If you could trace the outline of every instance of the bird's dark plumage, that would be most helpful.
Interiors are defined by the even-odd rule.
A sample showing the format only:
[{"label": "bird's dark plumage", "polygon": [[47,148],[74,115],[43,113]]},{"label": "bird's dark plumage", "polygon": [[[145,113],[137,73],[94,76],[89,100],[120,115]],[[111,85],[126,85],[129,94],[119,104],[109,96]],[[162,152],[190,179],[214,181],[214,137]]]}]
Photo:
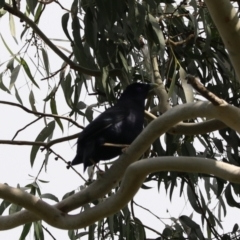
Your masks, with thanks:
[{"label": "bird's dark plumage", "polygon": [[121,154],[122,149],[118,147],[113,147],[103,146],[104,143],[127,144],[131,144],[143,129],[144,119],[144,103],[148,93],[151,88],[151,84],[133,83],[127,87],[115,105],[101,114],[88,125],[80,134],[77,143],[77,153],[71,164],[74,165],[84,163],[84,171],[89,166],[102,160],[107,160],[115,157]]}]

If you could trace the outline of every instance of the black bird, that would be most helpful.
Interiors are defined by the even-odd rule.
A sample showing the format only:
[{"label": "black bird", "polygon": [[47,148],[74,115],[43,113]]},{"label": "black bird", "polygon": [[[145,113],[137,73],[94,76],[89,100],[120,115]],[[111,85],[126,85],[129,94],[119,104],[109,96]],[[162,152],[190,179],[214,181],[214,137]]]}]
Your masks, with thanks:
[{"label": "black bird", "polygon": [[76,165],[82,163],[84,164],[84,172],[87,167],[99,162],[101,160],[106,160],[111,159],[121,154],[122,152],[121,148],[115,147],[103,146],[104,143],[123,144],[131,144],[143,129],[144,119],[144,105],[148,92],[157,85],[153,84],[133,83],[127,87],[120,97],[116,104],[108,109],[91,122],[80,134],[77,143],[77,153],[71,164]]}]

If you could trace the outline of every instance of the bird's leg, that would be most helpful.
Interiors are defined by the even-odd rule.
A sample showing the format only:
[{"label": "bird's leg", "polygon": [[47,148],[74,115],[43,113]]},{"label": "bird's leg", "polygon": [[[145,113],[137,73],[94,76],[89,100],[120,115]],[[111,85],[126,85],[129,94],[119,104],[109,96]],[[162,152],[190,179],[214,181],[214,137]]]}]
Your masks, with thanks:
[{"label": "bird's leg", "polygon": [[125,146],[123,149],[122,147],[122,153],[125,153],[129,147],[131,145],[127,145],[129,146]]},{"label": "bird's leg", "polygon": [[96,167],[99,171],[100,173],[104,173],[104,171],[100,169],[96,162],[92,159],[90,159],[90,160],[94,167]]}]

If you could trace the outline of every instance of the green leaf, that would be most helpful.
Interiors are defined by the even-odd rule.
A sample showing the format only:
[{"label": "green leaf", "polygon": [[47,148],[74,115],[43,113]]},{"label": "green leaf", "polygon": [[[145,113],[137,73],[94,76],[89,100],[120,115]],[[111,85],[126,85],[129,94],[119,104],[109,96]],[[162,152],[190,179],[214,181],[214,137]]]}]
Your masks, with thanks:
[{"label": "green leaf", "polygon": [[124,55],[123,55],[121,51],[119,51],[119,56],[120,58],[124,68],[127,73],[131,72],[130,71],[129,67],[130,69],[130,66],[128,66],[128,64],[127,60]]},{"label": "green leaf", "polygon": [[29,96],[29,100],[31,107],[33,111],[37,112],[37,110],[35,106],[35,100],[34,95],[32,90],[31,89]]},{"label": "green leaf", "polygon": [[5,209],[12,203],[5,200],[4,199],[1,203],[0,208],[0,215],[2,215],[5,210]]},{"label": "green leaf", "polygon": [[32,81],[35,86],[39,88],[38,84],[36,83],[32,75],[29,67],[26,61],[22,58],[20,58],[21,62],[21,64],[23,67],[27,75],[31,81]]},{"label": "green leaf", "polygon": [[28,235],[29,232],[32,225],[32,223],[27,223],[26,225],[25,223],[20,237],[19,240],[25,240],[27,235]]},{"label": "green leaf", "polygon": [[94,239],[95,232],[96,224],[93,224],[89,226],[89,236],[88,240],[94,240],[95,238]]},{"label": "green leaf", "polygon": [[14,68],[14,58],[13,58],[8,62],[7,66],[7,70],[8,69],[12,72]]},{"label": "green leaf", "polygon": [[108,222],[108,225],[109,229],[112,239],[114,239],[113,235],[114,237],[114,229],[113,224],[114,226],[114,220],[113,222],[114,218],[113,217],[115,216],[112,215],[107,218]]},{"label": "green leaf", "polygon": [[47,100],[52,99],[52,97],[54,97],[58,88],[56,87],[58,86],[54,86],[52,90],[48,96],[44,99],[42,100],[45,101],[49,101]]},{"label": "green leaf", "polygon": [[27,6],[28,6],[30,11],[32,14],[33,15],[34,15],[34,11],[38,3],[38,1],[36,0],[27,0]]},{"label": "green leaf", "polygon": [[81,101],[79,101],[77,105],[77,108],[80,109],[85,109],[87,105],[83,102]]},{"label": "green leaf", "polygon": [[231,184],[227,184],[229,185],[226,187],[225,193],[225,197],[229,206],[234,207],[240,208],[240,203],[236,202],[236,201],[233,197],[231,190]]},{"label": "green leaf", "polygon": [[68,73],[66,77],[62,79],[61,80],[61,85],[65,98],[66,102],[70,108],[73,108],[73,103],[71,98],[73,91],[72,87],[71,86],[72,78],[70,73]]},{"label": "green leaf", "polygon": [[93,118],[93,109],[92,111],[93,106],[91,105],[89,106],[88,106],[85,112],[86,117],[89,122],[92,122]]},{"label": "green leaf", "polygon": [[172,75],[169,74],[168,77],[171,78],[171,83],[168,94],[168,97],[171,97],[173,93],[175,86],[176,78],[177,66],[177,62],[175,58],[176,57],[172,57],[170,63],[170,64],[171,68],[170,67],[169,69],[169,73],[172,67],[173,72],[172,70],[171,72],[174,74]]},{"label": "green leaf", "polygon": [[3,8],[4,4],[5,4],[5,0],[0,0],[0,9]]},{"label": "green leaf", "polygon": [[42,48],[42,55],[45,68],[47,75],[48,77],[49,75],[49,61],[47,51],[46,53],[45,49]]},{"label": "green leaf", "polygon": [[[44,127],[35,140],[35,142],[44,142],[48,136],[49,137],[52,134],[55,128],[55,121],[53,121],[49,123],[48,124],[46,127]],[[31,166],[33,166],[35,159],[37,153],[40,147],[41,146],[33,146],[31,152],[30,156],[30,160]]]},{"label": "green leaf", "polygon": [[15,85],[14,86],[15,92],[15,96],[18,101],[22,106],[23,104],[21,98]]},{"label": "green leaf", "polygon": [[173,233],[171,228],[167,227],[163,230],[163,231],[162,233],[163,237],[167,238],[172,236]]},{"label": "green leaf", "polygon": [[75,231],[73,230],[68,230],[68,235],[70,240],[76,240],[75,233]]},{"label": "green leaf", "polygon": [[[51,98],[50,103],[51,110],[53,114],[58,115],[57,109],[56,102],[54,98]],[[63,126],[61,120],[58,118],[54,118],[58,125],[62,131],[63,133]]]},{"label": "green leaf", "polygon": [[213,141],[217,148],[220,153],[223,153],[224,148],[223,150],[223,145],[222,140],[221,140],[217,138],[212,138]]},{"label": "green leaf", "polygon": [[69,40],[70,42],[74,42],[73,41],[70,36],[68,32],[68,27],[67,29],[68,25],[69,15],[70,15],[69,13],[65,13],[62,17],[61,21],[63,30],[65,34]]},{"label": "green leaf", "polygon": [[37,25],[38,23],[39,22],[42,11],[42,9],[44,5],[41,3],[39,3],[39,4],[34,17],[34,21]]},{"label": "green leaf", "polygon": [[45,193],[47,194],[43,194],[39,197],[44,198],[46,198],[52,200],[56,202],[59,202],[58,198],[52,194],[50,193]]},{"label": "green leaf", "polygon": [[14,19],[12,14],[9,14],[9,20],[10,30],[11,34],[17,44],[16,36],[16,33]]},{"label": "green leaf", "polygon": [[9,209],[9,215],[20,211],[22,208],[21,206],[14,204],[12,204]]},{"label": "green leaf", "polygon": [[38,222],[34,222],[34,235],[36,240],[44,240],[44,236],[42,226],[41,221],[36,221]]},{"label": "green leaf", "polygon": [[[84,18],[85,29],[85,33],[86,41],[88,42],[89,46],[95,50],[98,50],[96,49],[97,45],[97,36],[98,32],[96,19],[94,15],[94,13],[92,13],[92,10],[91,8],[88,8]],[[94,9],[93,9],[94,12],[96,10]]]},{"label": "green leaf", "polygon": [[1,73],[0,76],[0,90],[1,88],[4,92],[5,91],[10,94],[10,92],[5,86],[3,83],[2,78],[2,74],[4,73]]},{"label": "green leaf", "polygon": [[0,33],[1,40],[2,38],[3,44],[4,44],[6,48],[13,57],[20,63],[20,61],[16,56],[11,50],[6,43],[4,39]]},{"label": "green leaf", "polygon": [[231,233],[233,234],[236,233],[239,228],[239,226],[236,222]]},{"label": "green leaf", "polygon": [[199,207],[197,201],[196,202],[195,192],[194,194],[192,190],[189,186],[188,184],[187,189],[187,193],[188,199],[190,203],[193,208],[197,213],[202,214],[201,208]]},{"label": "green leaf", "polygon": [[182,215],[179,219],[182,225],[185,225],[191,229],[191,235],[193,234],[201,240],[204,240],[205,239],[199,225],[192,220],[192,219],[187,216]]},{"label": "green leaf", "polygon": [[67,193],[63,196],[62,200],[63,200],[68,197],[76,193],[75,192],[74,190],[72,191]]},{"label": "green leaf", "polygon": [[185,96],[187,104],[188,103],[192,103],[194,100],[193,91],[193,87],[189,84],[187,83],[186,76],[187,75],[185,70],[181,67],[180,66],[179,72],[181,81]]},{"label": "green leaf", "polygon": [[17,79],[19,72],[19,71],[21,67],[21,65],[17,65],[13,70],[11,75],[11,79],[9,87],[10,91],[11,89],[15,83]]},{"label": "green leaf", "polygon": [[165,40],[161,29],[160,28],[159,23],[157,22],[155,17],[154,17],[150,14],[148,14],[148,19],[151,25],[153,30],[157,37],[158,42],[154,42],[159,45],[160,51],[163,52],[165,47]]}]

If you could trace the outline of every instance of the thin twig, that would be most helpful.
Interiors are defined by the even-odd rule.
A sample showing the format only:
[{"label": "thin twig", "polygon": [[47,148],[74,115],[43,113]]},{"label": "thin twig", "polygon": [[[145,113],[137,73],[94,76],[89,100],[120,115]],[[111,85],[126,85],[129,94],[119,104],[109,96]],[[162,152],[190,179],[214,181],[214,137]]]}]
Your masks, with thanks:
[{"label": "thin twig", "polygon": [[51,239],[57,240],[51,233],[48,229],[41,224],[42,228],[53,238]]},{"label": "thin twig", "polygon": [[224,100],[218,97],[213,93],[211,92],[202,85],[199,78],[196,77],[191,75],[187,75],[186,78],[189,84],[191,84],[194,89],[198,91],[201,95],[207,99],[215,105],[218,106],[224,103]]},{"label": "thin twig", "polygon": [[135,223],[144,227],[144,228],[148,228],[147,229],[152,231],[159,235],[159,236],[164,237],[161,233],[152,228],[145,225],[135,220],[129,220]]},{"label": "thin twig", "polygon": [[104,143],[103,146],[114,147],[125,148],[131,146],[128,144],[122,144],[108,143]]},{"label": "thin twig", "polygon": [[29,141],[20,141],[4,140],[0,140],[0,144],[18,145],[24,145],[37,146],[41,146],[47,149],[51,147],[53,145],[62,142],[74,139],[78,137],[79,135],[79,133],[65,137],[59,138],[49,142],[45,143],[46,142]]},{"label": "thin twig", "polygon": [[29,113],[36,115],[39,115],[43,117],[50,117],[57,118],[69,121],[70,122],[74,125],[78,127],[79,128],[84,129],[84,127],[80,125],[72,119],[68,117],[61,116],[54,114],[43,113],[41,112],[33,111],[19,104],[11,102],[4,101],[0,101],[0,104],[5,104],[18,107]]},{"label": "thin twig", "polygon": [[18,134],[18,133],[27,128],[27,127],[41,119],[43,116],[41,116],[39,117],[25,126],[25,127],[22,128],[17,131],[12,139],[12,141],[15,139]]},{"label": "thin twig", "polygon": [[[74,169],[72,170],[76,172],[74,173],[77,173],[86,183],[87,181],[74,167],[70,164],[69,163],[68,161],[67,161],[62,157],[51,149],[49,150],[55,155],[56,155],[57,158],[59,158],[64,161],[67,165],[69,167],[72,169]],[[56,158],[55,160],[57,160]]]}]

